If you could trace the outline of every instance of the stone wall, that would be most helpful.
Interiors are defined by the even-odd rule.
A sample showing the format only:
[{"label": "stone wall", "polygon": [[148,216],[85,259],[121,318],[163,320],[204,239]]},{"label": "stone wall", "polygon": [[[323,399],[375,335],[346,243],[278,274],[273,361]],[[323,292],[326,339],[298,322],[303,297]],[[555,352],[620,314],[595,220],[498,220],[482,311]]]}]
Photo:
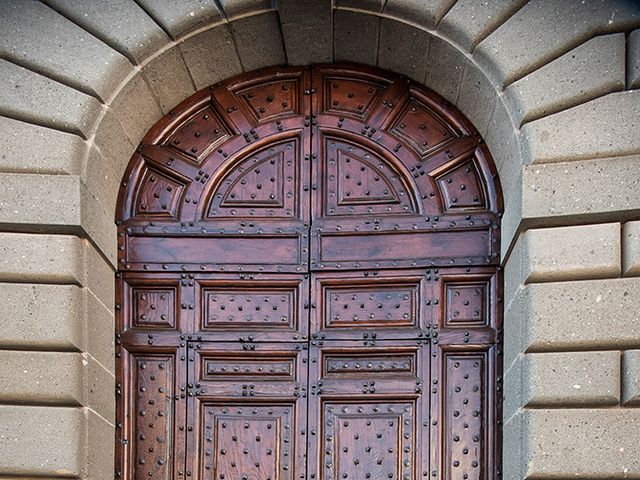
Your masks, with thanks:
[{"label": "stone wall", "polygon": [[507,207],[503,221],[505,281],[504,476],[510,478],[622,478],[640,475],[640,280],[640,5],[630,0],[277,0],[180,0],[42,0],[4,0],[0,8],[0,324],[0,477],[56,477],[113,478],[113,277],[116,255],[114,213],[116,196],[127,161],[146,130],[186,96],[203,87],[240,72],[271,65],[352,60],[400,72],[432,88],[457,106],[483,134],[497,162]]}]

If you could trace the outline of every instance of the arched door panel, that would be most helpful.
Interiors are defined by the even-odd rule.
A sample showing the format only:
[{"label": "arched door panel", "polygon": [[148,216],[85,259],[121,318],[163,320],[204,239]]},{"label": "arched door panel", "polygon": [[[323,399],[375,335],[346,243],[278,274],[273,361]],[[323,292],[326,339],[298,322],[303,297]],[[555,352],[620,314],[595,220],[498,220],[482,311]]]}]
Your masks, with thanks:
[{"label": "arched door panel", "polygon": [[130,480],[188,480],[399,479],[495,479],[499,470],[501,345],[500,273],[498,263],[501,198],[495,168],[483,139],[462,115],[433,92],[387,72],[349,64],[306,67],[274,68],[242,75],[196,93],[163,118],[145,137],[128,166],[118,202],[118,245],[116,361],[118,370],[116,476]]}]

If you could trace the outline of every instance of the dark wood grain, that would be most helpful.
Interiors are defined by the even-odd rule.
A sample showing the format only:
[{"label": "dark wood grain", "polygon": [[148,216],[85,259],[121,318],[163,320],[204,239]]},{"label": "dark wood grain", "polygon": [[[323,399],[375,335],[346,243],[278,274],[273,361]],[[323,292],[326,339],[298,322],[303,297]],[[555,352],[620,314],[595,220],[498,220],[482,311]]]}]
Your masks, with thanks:
[{"label": "dark wood grain", "polygon": [[501,195],[495,167],[481,136],[461,114],[437,94],[392,73],[351,64],[265,69],[240,76],[203,90],[185,100],[150,130],[128,164],[117,206],[118,246],[116,356],[117,382],[116,479],[237,480],[489,479],[500,477],[502,340],[501,274],[499,270]]}]

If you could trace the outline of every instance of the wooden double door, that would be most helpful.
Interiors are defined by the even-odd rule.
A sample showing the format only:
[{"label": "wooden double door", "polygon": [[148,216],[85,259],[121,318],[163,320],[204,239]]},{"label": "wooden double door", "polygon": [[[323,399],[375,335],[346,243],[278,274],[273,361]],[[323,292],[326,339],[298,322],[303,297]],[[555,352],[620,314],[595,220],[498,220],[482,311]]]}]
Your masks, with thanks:
[{"label": "wooden double door", "polygon": [[243,75],[205,90],[186,100],[150,131],[129,164],[118,203],[119,257],[116,346],[117,386],[116,476],[129,479],[285,480],[493,478],[500,476],[500,285],[498,267],[500,196],[490,155],[474,128],[439,96],[390,73],[349,65],[329,65],[309,68],[277,68]]}]

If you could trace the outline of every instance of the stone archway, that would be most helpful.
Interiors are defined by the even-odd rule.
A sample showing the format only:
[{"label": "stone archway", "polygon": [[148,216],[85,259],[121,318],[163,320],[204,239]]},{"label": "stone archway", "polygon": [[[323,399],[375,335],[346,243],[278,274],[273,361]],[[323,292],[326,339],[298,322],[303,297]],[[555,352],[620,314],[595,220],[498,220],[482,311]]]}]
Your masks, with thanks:
[{"label": "stone archway", "polygon": [[[199,88],[245,70],[276,64],[350,60],[398,71],[434,89],[458,107],[480,130],[495,158],[504,189],[503,262],[505,269],[506,351],[505,466],[509,476],[559,475],[614,476],[638,469],[633,453],[635,409],[621,408],[638,403],[636,376],[640,332],[635,321],[638,263],[637,135],[638,101],[638,7],[631,1],[518,1],[479,6],[471,2],[437,2],[427,8],[406,0],[380,2],[279,1],[275,9],[269,1],[223,1],[221,7],[197,2],[123,2],[117,6],[47,0],[43,2],[2,2],[0,49],[3,87],[0,99],[0,127],[5,148],[0,158],[1,173],[2,276],[8,314],[0,332],[8,372],[0,424],[10,426],[0,445],[6,475],[111,475],[112,453],[104,447],[113,436],[113,344],[113,300],[112,277],[116,256],[115,201],[126,162],[146,131],[178,102]],[[11,365],[46,362],[48,374],[27,388]],[[589,442],[589,424],[598,429],[604,444]],[[578,367],[581,361],[591,362],[597,381]],[[228,61],[209,54],[221,47]],[[40,328],[44,317],[52,328]]]}]

